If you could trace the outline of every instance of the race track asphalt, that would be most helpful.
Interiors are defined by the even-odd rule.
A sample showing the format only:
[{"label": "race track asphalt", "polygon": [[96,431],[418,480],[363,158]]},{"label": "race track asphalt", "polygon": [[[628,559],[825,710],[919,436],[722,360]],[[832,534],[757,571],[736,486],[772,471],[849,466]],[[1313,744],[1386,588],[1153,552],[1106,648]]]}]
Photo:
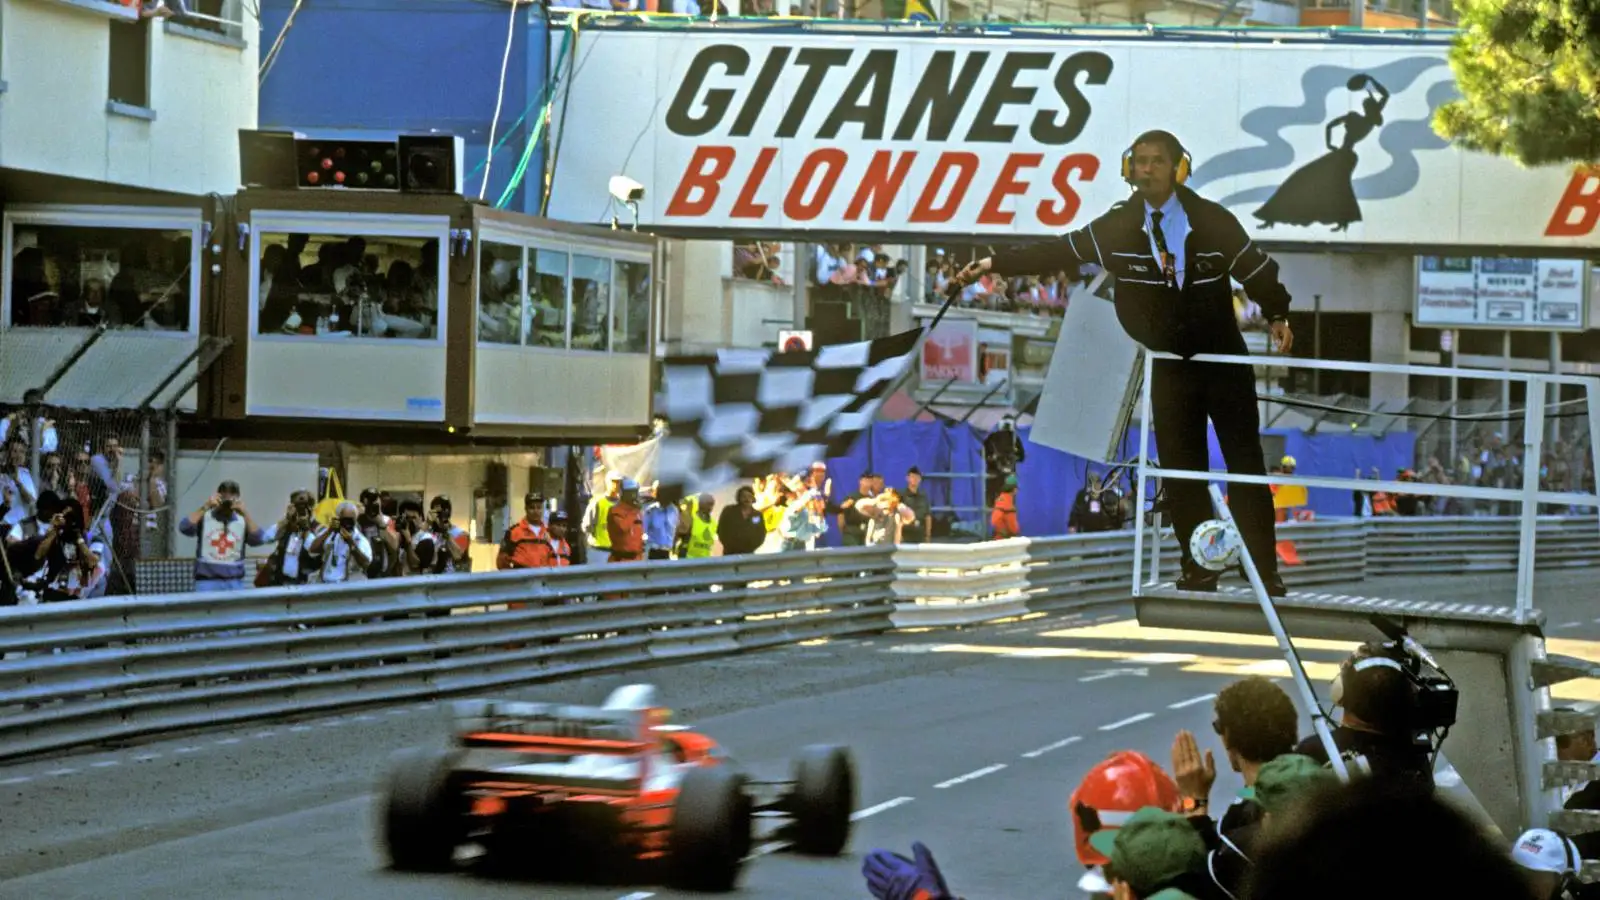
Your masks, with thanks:
[{"label": "race track asphalt", "polygon": [[[1068,897],[1083,870],[1073,858],[1065,798],[1085,769],[1114,749],[1137,748],[1165,763],[1176,730],[1186,728],[1212,747],[1210,696],[1244,673],[1284,678],[1288,669],[1266,638],[1140,629],[1125,604],[959,630],[888,634],[532,686],[501,696],[597,704],[615,685],[644,680],[660,686],[678,722],[696,725],[724,743],[758,777],[786,778],[792,753],[809,742],[850,745],[859,768],[858,822],[843,858],[813,860],[778,849],[750,861],[738,895],[755,898],[865,898],[860,866],[864,852],[881,845],[907,853],[912,840],[931,846],[958,894],[990,900]],[[433,877],[387,872],[374,842],[375,787],[395,749],[441,739],[443,715],[431,704],[213,730],[0,766],[0,898],[161,898],[409,899],[414,898],[674,898],[686,895],[650,884],[554,884],[493,878],[470,870]],[[1540,606],[1548,612],[1552,650],[1600,659],[1600,610],[1592,599],[1593,572],[1540,574]],[[1362,583],[1365,595],[1509,603],[1509,576]],[[1314,680],[1325,682],[1347,645],[1311,641],[1302,647]],[[1595,700],[1593,682],[1564,685],[1565,696]],[[1223,772],[1214,803],[1240,787],[1236,776]]]}]

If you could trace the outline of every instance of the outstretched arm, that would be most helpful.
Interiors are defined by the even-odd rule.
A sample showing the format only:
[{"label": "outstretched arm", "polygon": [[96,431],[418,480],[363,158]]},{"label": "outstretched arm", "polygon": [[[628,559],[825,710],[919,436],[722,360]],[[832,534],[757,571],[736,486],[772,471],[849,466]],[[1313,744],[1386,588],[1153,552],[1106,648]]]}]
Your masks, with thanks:
[{"label": "outstretched arm", "polygon": [[1054,239],[1016,248],[999,250],[970,264],[952,278],[953,289],[972,283],[984,272],[998,271],[1008,275],[1043,275],[1065,270],[1074,276],[1084,263],[1094,263],[1104,266],[1093,232],[1094,222],[1086,227],[1069,232]]}]

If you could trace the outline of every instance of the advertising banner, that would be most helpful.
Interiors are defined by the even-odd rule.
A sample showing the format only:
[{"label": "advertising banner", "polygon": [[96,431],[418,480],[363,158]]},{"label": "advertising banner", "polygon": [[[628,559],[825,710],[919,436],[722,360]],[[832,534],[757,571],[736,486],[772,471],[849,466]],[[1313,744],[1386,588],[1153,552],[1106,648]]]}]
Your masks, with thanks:
[{"label": "advertising banner", "polygon": [[946,317],[928,335],[923,344],[920,362],[920,379],[923,385],[941,384],[952,381],[957,385],[974,385],[979,383],[979,329],[977,320]]},{"label": "advertising banner", "polygon": [[1151,38],[1089,41],[1038,33],[948,36],[897,30],[753,30],[653,26],[596,29],[583,35],[582,63],[553,118],[568,146],[558,157],[550,213],[557,218],[587,222],[604,220],[609,177],[623,173],[645,185],[640,227],[677,235],[896,235],[909,239],[1038,237],[1084,225],[1131,192],[1120,176],[1121,155],[1134,135],[1155,127],[1174,132],[1194,157],[1190,187],[1232,210],[1254,238],[1280,242],[1515,249],[1520,252],[1594,246],[1600,238],[1600,173],[1561,166],[1527,170],[1510,161],[1453,147],[1434,133],[1430,117],[1457,94],[1444,39],[1278,40],[1235,35],[1215,40]]},{"label": "advertising banner", "polygon": [[1581,331],[1587,329],[1587,265],[1584,261],[1522,258],[1424,257],[1418,259],[1414,324],[1421,327],[1560,330]]}]

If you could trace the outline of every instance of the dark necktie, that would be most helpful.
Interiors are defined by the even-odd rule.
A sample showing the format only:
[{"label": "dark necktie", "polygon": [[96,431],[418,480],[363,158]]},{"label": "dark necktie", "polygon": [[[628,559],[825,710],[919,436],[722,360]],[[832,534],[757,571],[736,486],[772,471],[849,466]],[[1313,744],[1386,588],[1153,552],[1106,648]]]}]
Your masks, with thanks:
[{"label": "dark necktie", "polygon": [[1177,287],[1177,283],[1175,267],[1175,258],[1168,247],[1161,225],[1164,214],[1159,211],[1153,211],[1151,215],[1151,230],[1159,252],[1162,272],[1170,286]]}]

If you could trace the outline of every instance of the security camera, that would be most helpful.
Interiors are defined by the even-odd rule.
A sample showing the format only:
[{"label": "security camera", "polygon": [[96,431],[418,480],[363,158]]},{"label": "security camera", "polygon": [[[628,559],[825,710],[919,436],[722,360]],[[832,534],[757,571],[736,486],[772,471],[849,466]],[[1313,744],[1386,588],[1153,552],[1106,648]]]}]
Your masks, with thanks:
[{"label": "security camera", "polygon": [[626,203],[633,203],[641,201],[645,194],[645,187],[638,182],[624,175],[616,175],[611,178],[609,184],[610,194],[619,201]]}]

